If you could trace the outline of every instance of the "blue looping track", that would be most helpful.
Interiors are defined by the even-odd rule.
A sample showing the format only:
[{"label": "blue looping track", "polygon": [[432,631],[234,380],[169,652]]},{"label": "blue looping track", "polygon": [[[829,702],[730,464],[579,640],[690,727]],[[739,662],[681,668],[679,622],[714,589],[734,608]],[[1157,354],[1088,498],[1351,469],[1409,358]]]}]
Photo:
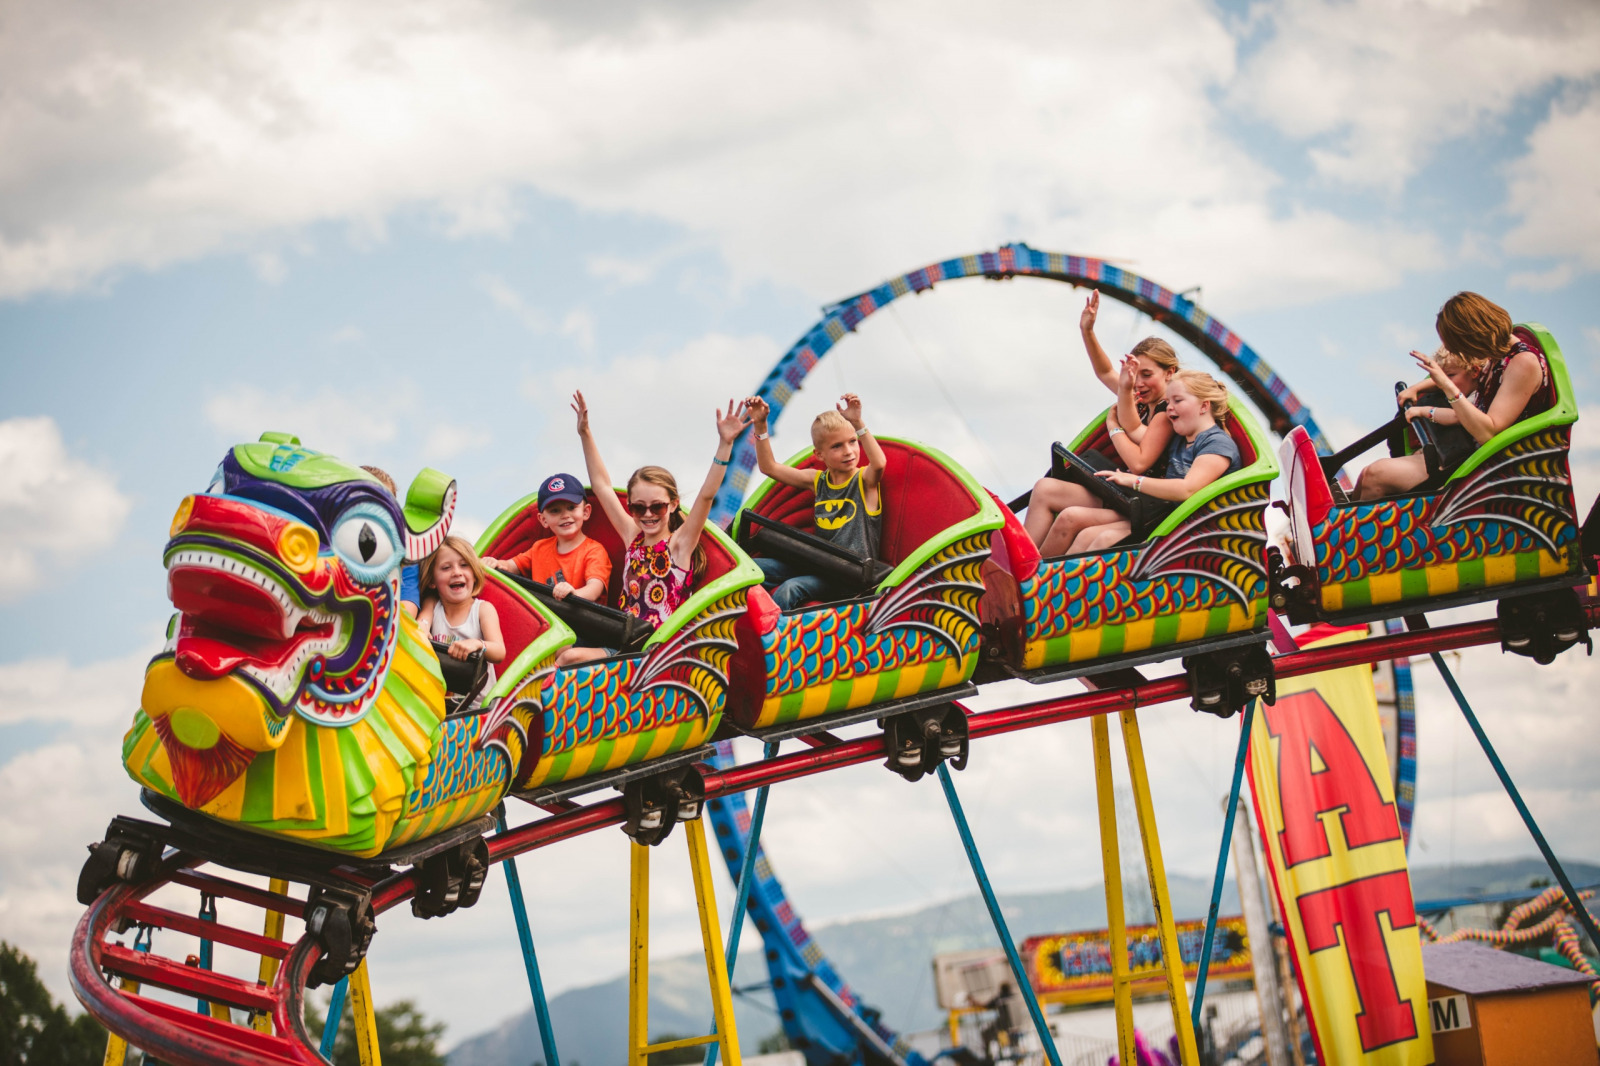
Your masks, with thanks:
[{"label": "blue looping track", "polygon": [[[805,1054],[809,1066],[898,1060],[906,1066],[926,1066],[926,1059],[910,1049],[899,1035],[885,1027],[830,964],[794,909],[764,853],[758,851],[747,910],[762,937],[772,991],[789,1044]],[[709,801],[707,807],[717,843],[733,877],[737,878],[749,842],[750,812],[741,793]],[[731,742],[718,742],[713,763],[719,770],[734,766]]]},{"label": "blue looping track", "polygon": [[[949,259],[895,277],[868,291],[837,302],[789,348],[756,391],[771,407],[770,423],[775,427],[786,405],[818,362],[866,318],[905,294],[926,291],[942,281],[979,277],[995,279],[1028,276],[1094,288],[1143,312],[1189,342],[1248,394],[1278,434],[1303,425],[1324,455],[1332,451],[1310,411],[1259,354],[1230,329],[1183,295],[1101,259],[1040,251],[1020,242],[991,251]],[[808,1066],[898,1060],[906,1066],[925,1066],[925,1060],[882,1023],[832,967],[790,904],[765,855],[758,856],[747,909],[763,939],[773,992],[788,1041],[806,1054]],[[748,843],[750,812],[741,793],[708,802],[712,824],[731,875],[737,879]],[[756,462],[753,440],[748,433],[737,441],[711,516],[726,526],[741,506]],[[733,765],[730,743],[722,742],[715,761],[719,768]]]}]

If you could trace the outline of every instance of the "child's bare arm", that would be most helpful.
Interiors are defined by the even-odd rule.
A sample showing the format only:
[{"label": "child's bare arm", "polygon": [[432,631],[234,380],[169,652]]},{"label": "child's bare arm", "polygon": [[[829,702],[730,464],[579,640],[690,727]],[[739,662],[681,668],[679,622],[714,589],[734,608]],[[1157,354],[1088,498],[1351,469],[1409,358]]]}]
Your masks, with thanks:
[{"label": "child's bare arm", "polygon": [[746,405],[729,399],[726,411],[715,409],[714,414],[719,438],[713,461],[684,522],[672,535],[672,548],[675,561],[687,565],[699,540],[727,469],[734,441],[743,430],[752,423],[744,417]]},{"label": "child's bare arm", "polygon": [[590,578],[582,587],[574,589],[572,594],[580,598],[593,602],[599,602],[604,596],[606,585],[598,578]]},{"label": "child's bare arm", "polygon": [[769,405],[760,396],[750,396],[744,402],[745,411],[750,415],[754,428],[758,467],[762,474],[780,483],[799,488],[811,488],[816,472],[799,470],[776,460],[769,441],[766,437],[768,430]]},{"label": "child's bare arm", "polygon": [[[861,401],[857,394],[845,393],[836,409],[855,430],[860,441],[866,461],[863,472],[863,489],[874,493],[880,482],[887,460],[881,446],[864,423]],[[869,506],[875,501],[868,499]]]},{"label": "child's bare arm", "polygon": [[574,393],[572,407],[577,417],[577,429],[583,449],[590,486],[602,510],[625,544],[631,542],[640,531],[613,491],[609,473],[591,431],[587,404],[579,391]]},{"label": "child's bare arm", "polygon": [[502,662],[506,656],[506,649],[496,609],[493,604],[487,601],[479,601],[479,617],[480,627],[483,634],[482,646],[487,660],[492,663]]}]

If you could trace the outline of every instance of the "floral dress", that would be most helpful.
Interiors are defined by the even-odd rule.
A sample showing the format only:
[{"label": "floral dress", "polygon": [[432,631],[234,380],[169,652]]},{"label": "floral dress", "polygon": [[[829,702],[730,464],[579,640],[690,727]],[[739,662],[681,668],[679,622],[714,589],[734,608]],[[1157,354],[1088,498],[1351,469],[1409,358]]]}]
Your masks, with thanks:
[{"label": "floral dress", "polygon": [[670,552],[669,537],[652,546],[644,545],[642,532],[629,545],[624,562],[625,576],[618,606],[626,612],[659,627],[687,598],[692,577],[690,569],[675,565]]}]

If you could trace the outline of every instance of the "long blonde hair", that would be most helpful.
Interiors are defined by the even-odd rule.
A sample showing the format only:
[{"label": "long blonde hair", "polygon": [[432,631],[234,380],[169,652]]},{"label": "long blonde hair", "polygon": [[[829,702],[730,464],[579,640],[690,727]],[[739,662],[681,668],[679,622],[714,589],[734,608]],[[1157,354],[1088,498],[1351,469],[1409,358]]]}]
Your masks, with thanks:
[{"label": "long blonde hair", "polygon": [[[482,590],[486,582],[486,572],[472,544],[464,538],[454,534],[448,534],[440,545],[441,549],[447,547],[457,552],[463,559],[474,576],[472,594],[475,598]],[[422,562],[419,573],[419,587],[424,595],[432,588],[437,593],[434,577],[438,553],[438,548]]]},{"label": "long blonde hair", "polygon": [[1131,349],[1130,355],[1147,358],[1159,368],[1171,374],[1180,369],[1180,362],[1177,354],[1168,342],[1158,337],[1150,336],[1140,341]]},{"label": "long blonde hair", "polygon": [[1219,427],[1225,427],[1228,410],[1228,390],[1226,385],[1205,372],[1192,369],[1184,369],[1174,374],[1171,384],[1181,384],[1186,392],[1197,400],[1207,405],[1214,419]]},{"label": "long blonde hair", "polygon": [[[655,465],[645,465],[635,470],[628,479],[626,488],[630,498],[633,487],[640,482],[656,485],[666,491],[669,497],[669,533],[678,529],[684,520],[680,507],[680,495],[675,477],[666,468]],[[692,582],[697,585],[703,577],[708,564],[708,557],[703,544],[697,541],[691,559]]]}]

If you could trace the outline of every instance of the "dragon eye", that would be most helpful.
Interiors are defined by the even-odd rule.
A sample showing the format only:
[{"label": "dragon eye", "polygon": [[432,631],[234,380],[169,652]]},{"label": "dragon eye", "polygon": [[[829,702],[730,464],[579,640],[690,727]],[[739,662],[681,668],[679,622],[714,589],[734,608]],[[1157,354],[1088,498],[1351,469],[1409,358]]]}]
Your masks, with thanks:
[{"label": "dragon eye", "polygon": [[359,507],[341,519],[332,531],[331,540],[334,549],[344,561],[350,572],[360,580],[371,582],[381,580],[399,560],[400,552],[397,537],[389,522],[374,509]]}]

